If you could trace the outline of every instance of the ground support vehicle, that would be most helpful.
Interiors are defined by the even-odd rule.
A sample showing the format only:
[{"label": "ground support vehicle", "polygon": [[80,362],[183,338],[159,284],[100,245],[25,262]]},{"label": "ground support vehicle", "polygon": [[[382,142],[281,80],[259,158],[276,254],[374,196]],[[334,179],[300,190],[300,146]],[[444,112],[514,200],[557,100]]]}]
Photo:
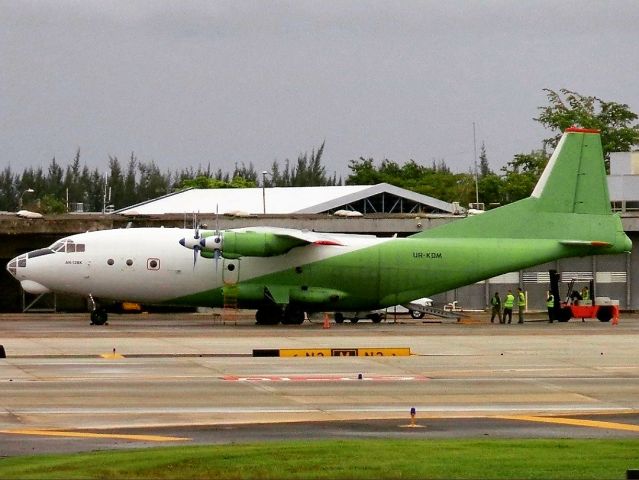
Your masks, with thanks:
[{"label": "ground support vehicle", "polygon": [[594,281],[590,279],[590,293],[595,300],[581,300],[579,296],[575,296],[573,288],[575,281],[574,279],[570,282],[567,294],[564,301],[560,301],[559,290],[559,282],[560,274],[553,270],[549,270],[551,291],[555,300],[555,304],[552,315],[554,320],[561,322],[566,322],[573,318],[581,318],[583,322],[587,318],[596,318],[602,322],[608,322],[613,319],[613,324],[617,324],[619,317],[619,301],[610,299],[609,297],[595,297]]}]

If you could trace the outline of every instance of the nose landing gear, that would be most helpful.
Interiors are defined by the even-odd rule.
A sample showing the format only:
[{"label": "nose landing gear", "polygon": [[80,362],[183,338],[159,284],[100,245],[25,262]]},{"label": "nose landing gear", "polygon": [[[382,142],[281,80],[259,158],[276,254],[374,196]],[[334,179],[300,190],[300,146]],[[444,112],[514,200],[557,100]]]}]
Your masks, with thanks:
[{"label": "nose landing gear", "polygon": [[106,325],[108,320],[108,314],[106,309],[98,306],[93,298],[94,297],[89,293],[89,300],[91,304],[92,310],[90,314],[90,318],[91,320],[90,325]]}]

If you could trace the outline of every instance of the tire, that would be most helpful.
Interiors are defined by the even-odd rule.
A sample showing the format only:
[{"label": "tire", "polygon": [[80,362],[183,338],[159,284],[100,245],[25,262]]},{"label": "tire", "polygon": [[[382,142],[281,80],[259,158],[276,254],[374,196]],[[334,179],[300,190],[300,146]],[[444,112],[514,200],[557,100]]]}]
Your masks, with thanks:
[{"label": "tire", "polygon": [[424,317],[424,312],[420,312],[415,310],[409,310],[409,312],[410,316],[414,319],[420,319]]},{"label": "tire", "polygon": [[598,308],[596,316],[599,321],[602,322],[608,322],[612,319],[613,315],[613,311],[612,307],[608,306],[602,306]]},{"label": "tire", "polygon": [[105,325],[107,322],[108,318],[108,314],[106,310],[101,308],[102,309],[97,309],[92,311],[90,315],[91,321],[91,325]]},{"label": "tire", "polygon": [[334,315],[334,319],[337,324],[342,324],[344,321],[344,315],[340,312],[336,312]]},{"label": "tire", "polygon": [[282,318],[282,313],[281,309],[277,308],[262,308],[257,310],[255,316],[257,325],[277,325]]},{"label": "tire", "polygon": [[355,317],[353,318],[351,318],[350,321],[353,325],[354,324],[358,323],[359,319],[360,318]]},{"label": "tire", "polygon": [[301,325],[304,321],[304,311],[299,308],[289,306],[285,309],[284,314],[282,318],[282,324],[289,325]]},{"label": "tire", "polygon": [[572,317],[572,312],[571,308],[566,306],[561,308],[558,313],[558,319],[557,317],[558,322],[568,322]]},{"label": "tire", "polygon": [[382,316],[381,314],[372,314],[370,317],[371,321],[374,323],[379,323],[381,322],[383,317]]}]

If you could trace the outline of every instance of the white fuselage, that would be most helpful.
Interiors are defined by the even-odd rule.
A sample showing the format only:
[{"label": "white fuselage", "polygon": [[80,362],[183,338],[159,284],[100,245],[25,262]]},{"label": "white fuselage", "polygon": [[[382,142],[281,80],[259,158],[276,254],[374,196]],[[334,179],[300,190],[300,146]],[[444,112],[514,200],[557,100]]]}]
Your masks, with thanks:
[{"label": "white fuselage", "polygon": [[[28,292],[37,293],[53,292],[144,303],[161,303],[207,291],[223,286],[331,257],[387,240],[368,236],[348,236],[348,244],[341,246],[313,245],[294,249],[287,253],[276,257],[246,257],[239,259],[218,259],[202,258],[199,253],[179,245],[180,239],[194,236],[194,231],[190,229],[166,228],[136,228],[90,232],[68,236],[50,247],[25,254],[12,260],[6,267]],[[198,305],[209,305],[206,301]]]}]

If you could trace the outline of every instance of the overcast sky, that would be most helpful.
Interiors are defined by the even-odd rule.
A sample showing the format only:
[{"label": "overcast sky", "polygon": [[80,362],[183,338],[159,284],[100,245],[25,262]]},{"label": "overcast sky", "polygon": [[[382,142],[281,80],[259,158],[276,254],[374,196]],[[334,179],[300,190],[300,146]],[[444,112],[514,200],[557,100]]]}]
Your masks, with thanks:
[{"label": "overcast sky", "polygon": [[232,172],[235,163],[253,164],[258,172],[317,147],[326,140],[324,166],[346,178],[348,161],[360,157],[387,158],[402,163],[410,159],[428,165],[441,158],[455,171],[468,171],[473,166],[473,121],[476,125],[477,149],[485,141],[490,166],[496,171],[516,154],[536,149],[549,134],[533,118],[547,101],[542,88],[567,89],[628,105],[639,113],[639,1],[618,1],[454,1],[212,1],[0,0],[0,167],[10,165],[17,174],[26,166],[47,167],[52,157],[66,167],[80,147],[82,162],[105,170],[109,154],[120,157],[124,167],[132,150],[144,162],[154,161],[163,171],[201,165]]}]

